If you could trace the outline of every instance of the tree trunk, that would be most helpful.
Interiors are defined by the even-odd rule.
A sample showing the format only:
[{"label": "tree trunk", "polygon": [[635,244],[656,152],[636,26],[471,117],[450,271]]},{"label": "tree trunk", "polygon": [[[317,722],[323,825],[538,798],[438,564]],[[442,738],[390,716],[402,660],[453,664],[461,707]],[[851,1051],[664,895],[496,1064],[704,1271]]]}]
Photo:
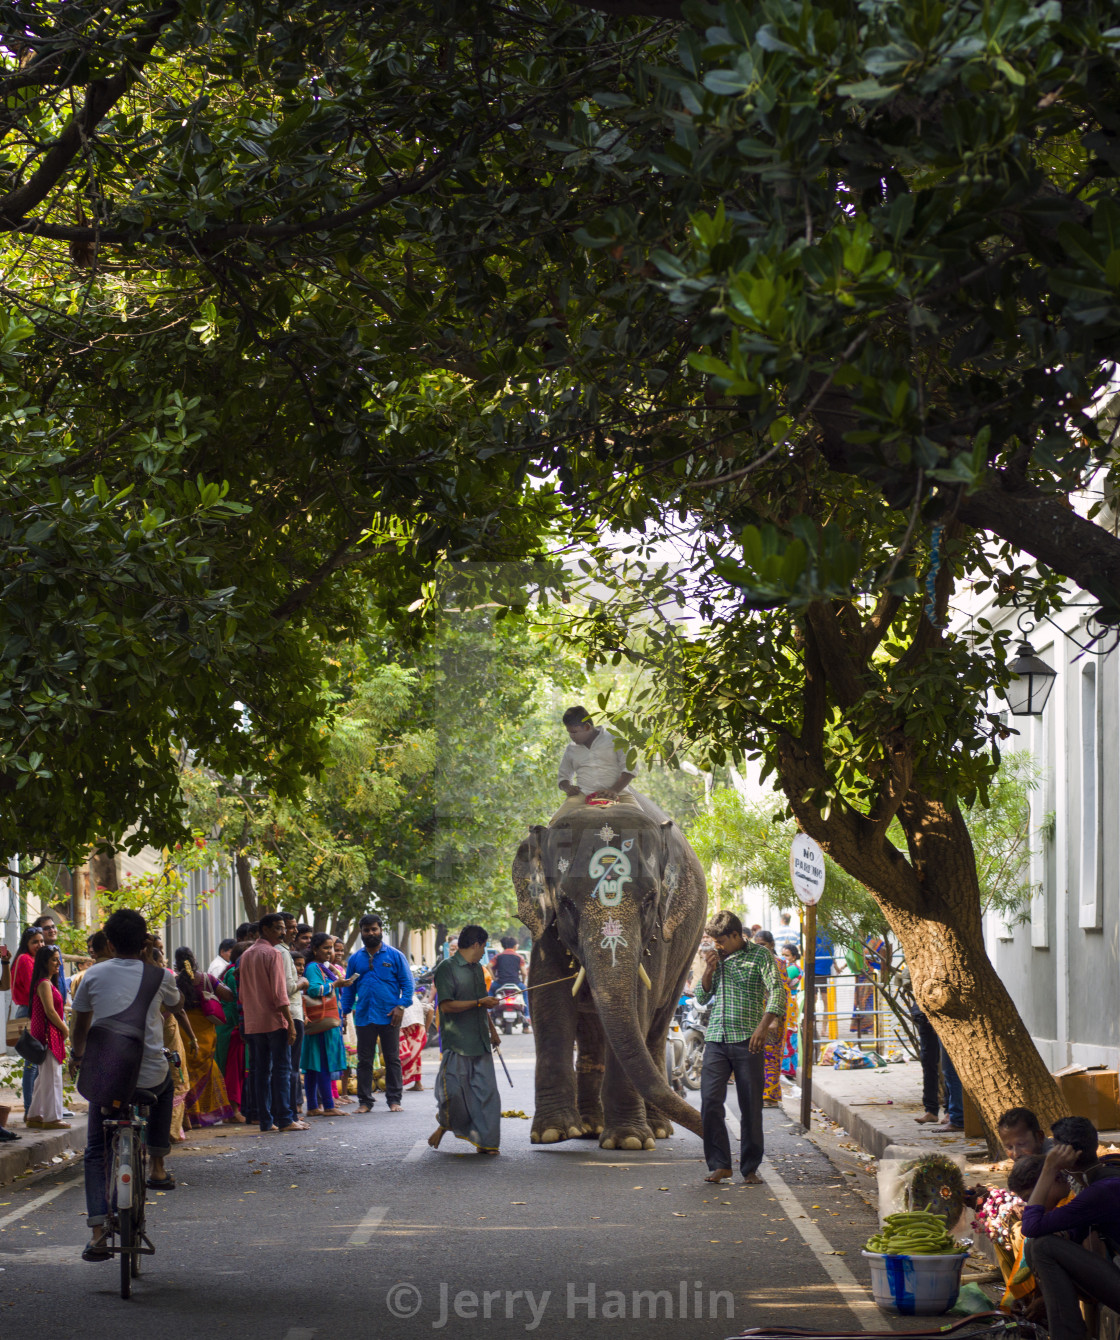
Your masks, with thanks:
[{"label": "tree trunk", "polygon": [[235,863],[240,891],[247,918],[251,922],[259,921],[261,913],[248,856],[244,851],[239,851],[235,857]]},{"label": "tree trunk", "polygon": [[319,909],[315,909],[313,923],[313,932],[318,933],[327,931],[330,919],[330,912]]},{"label": "tree trunk", "polygon": [[119,889],[119,874],[117,864],[117,857],[115,852],[100,852],[95,850],[90,854],[89,863],[90,876],[95,888],[102,888],[109,891],[115,891]]},{"label": "tree trunk", "polygon": [[825,820],[816,806],[806,800],[815,768],[798,741],[787,739],[781,748],[781,782],[798,822],[849,874],[861,881],[877,901],[903,949],[917,1003],[931,1021],[987,1129],[990,1146],[994,1144],[997,1119],[1008,1107],[1023,1106],[1035,1111],[1044,1129],[1069,1110],[985,950],[975,856],[969,832],[961,811],[909,788],[896,814],[908,841],[909,860],[885,837],[885,827],[836,802]]}]

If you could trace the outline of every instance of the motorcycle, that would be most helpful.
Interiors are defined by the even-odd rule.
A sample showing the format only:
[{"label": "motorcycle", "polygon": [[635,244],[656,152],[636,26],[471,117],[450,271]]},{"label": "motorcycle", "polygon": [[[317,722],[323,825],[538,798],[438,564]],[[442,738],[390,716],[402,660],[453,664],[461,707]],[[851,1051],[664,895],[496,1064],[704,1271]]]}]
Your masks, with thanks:
[{"label": "motorcycle", "polygon": [[511,1035],[518,1026],[522,1032],[530,1032],[530,1025],[526,1014],[523,988],[517,983],[506,983],[491,989],[498,1003],[492,1010],[492,1017],[496,1026],[500,1027],[504,1034]]}]

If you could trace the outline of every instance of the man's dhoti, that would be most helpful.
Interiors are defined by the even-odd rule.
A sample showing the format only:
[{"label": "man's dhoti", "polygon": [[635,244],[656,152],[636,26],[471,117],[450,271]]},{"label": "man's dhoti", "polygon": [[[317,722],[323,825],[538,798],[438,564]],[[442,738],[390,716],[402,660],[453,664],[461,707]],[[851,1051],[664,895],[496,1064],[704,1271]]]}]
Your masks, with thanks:
[{"label": "man's dhoti", "polygon": [[444,1050],[436,1082],[438,1124],[481,1149],[495,1149],[499,1148],[501,1107],[492,1053],[468,1056]]}]

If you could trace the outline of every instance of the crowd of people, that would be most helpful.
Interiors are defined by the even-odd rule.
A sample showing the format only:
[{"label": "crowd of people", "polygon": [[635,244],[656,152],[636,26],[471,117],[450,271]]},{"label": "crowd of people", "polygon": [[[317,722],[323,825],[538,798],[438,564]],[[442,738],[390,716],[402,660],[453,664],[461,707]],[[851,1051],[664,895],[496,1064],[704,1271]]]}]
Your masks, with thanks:
[{"label": "crowd of people", "polygon": [[[189,946],[176,947],[169,966],[160,937],[146,932],[142,959],[171,971],[179,997],[161,1004],[161,1043],[182,1059],[173,1068],[172,1143],[186,1140],[190,1130],[224,1123],[257,1123],[262,1131],[308,1129],[303,1118],[369,1113],[375,1107],[381,1082],[389,1111],[400,1112],[404,1089],[422,1090],[421,1059],[433,1013],[424,988],[416,986],[407,959],[384,941],[380,919],[371,913],[360,921],[361,948],[351,954],[341,940],[280,911],[238,927],[234,939],[224,939],[204,970]],[[68,981],[54,917],[45,914],[25,929],[14,955],[0,955],[0,990],[11,990],[12,1013],[48,1051],[40,1064],[23,1063],[23,1125],[33,1129],[68,1129],[72,1115],[64,1106],[63,1081],[72,1016],[88,973],[114,956],[103,929],[89,936],[87,965]],[[20,1138],[10,1122],[0,1129],[0,1141]]]}]

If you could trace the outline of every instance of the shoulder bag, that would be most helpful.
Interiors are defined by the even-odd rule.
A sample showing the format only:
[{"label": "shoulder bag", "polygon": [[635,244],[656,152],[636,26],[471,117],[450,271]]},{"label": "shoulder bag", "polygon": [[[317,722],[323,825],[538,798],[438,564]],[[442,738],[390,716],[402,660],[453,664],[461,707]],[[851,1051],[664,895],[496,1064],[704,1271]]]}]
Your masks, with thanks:
[{"label": "shoulder bag", "polygon": [[25,1028],[20,1034],[14,1045],[14,1049],[24,1060],[28,1065],[39,1066],[43,1064],[49,1052],[47,1045],[32,1034],[29,1028]]},{"label": "shoulder bag", "polygon": [[320,998],[304,994],[303,998],[305,1021],[304,1032],[306,1036],[314,1036],[342,1026],[336,989],[332,989],[327,996]]},{"label": "shoulder bag", "polygon": [[119,1013],[100,1019],[90,1028],[76,1085],[78,1093],[92,1104],[110,1108],[119,1108],[131,1101],[136,1088],[144,1056],[148,1011],[162,984],[165,970],[144,962],[139,990],[132,1003]]}]

